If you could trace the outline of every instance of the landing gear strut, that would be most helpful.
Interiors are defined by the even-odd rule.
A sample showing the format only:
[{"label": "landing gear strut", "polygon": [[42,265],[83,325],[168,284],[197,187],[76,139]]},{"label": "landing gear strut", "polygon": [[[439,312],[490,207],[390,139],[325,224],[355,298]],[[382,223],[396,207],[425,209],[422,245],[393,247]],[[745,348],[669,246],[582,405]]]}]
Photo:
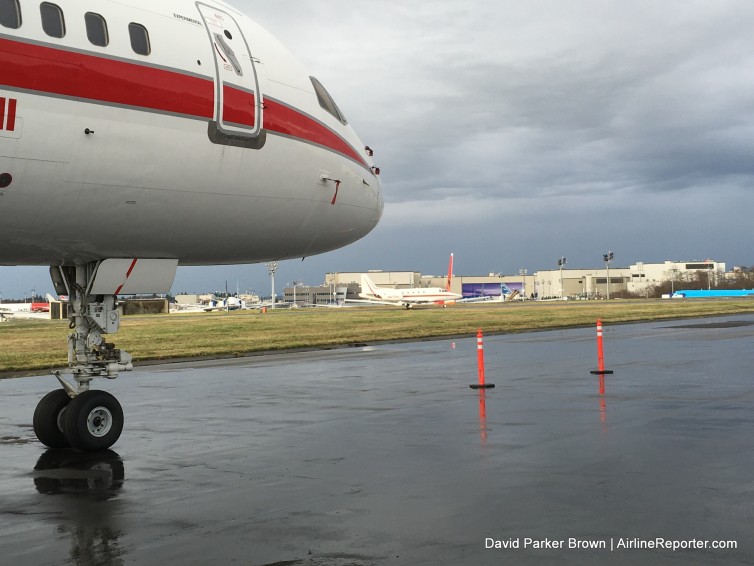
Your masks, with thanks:
[{"label": "landing gear strut", "polygon": [[64,388],[45,395],[36,407],[33,421],[35,433],[40,442],[52,448],[72,447],[84,451],[107,449],[117,441],[123,428],[123,410],[115,397],[103,391],[90,390],[90,382],[96,377],[115,379],[121,371],[132,370],[131,355],[104,340],[103,335],[117,332],[119,325],[119,313],[116,309],[116,294],[91,294],[100,261],[84,265],[52,267],[50,271],[58,295],[68,295],[70,307],[71,333],[68,337],[68,361],[75,384],[68,382],[57,371],[53,373]]}]

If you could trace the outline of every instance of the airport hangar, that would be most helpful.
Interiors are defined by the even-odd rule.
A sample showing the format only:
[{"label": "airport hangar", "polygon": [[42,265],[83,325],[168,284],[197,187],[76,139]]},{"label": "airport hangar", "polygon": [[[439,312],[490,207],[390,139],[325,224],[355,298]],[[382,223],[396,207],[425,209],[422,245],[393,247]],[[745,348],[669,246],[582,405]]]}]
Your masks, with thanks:
[{"label": "airport hangar", "polygon": [[[666,261],[662,263],[648,263],[638,262],[626,268],[620,267],[580,269],[564,269],[541,270],[529,275],[523,269],[519,275],[507,275],[492,273],[485,276],[453,275],[450,290],[468,297],[486,296],[499,299],[504,295],[515,294],[518,299],[586,298],[590,299],[619,298],[628,294],[641,295],[658,285],[668,281],[677,282],[679,286],[688,281],[699,272],[710,273],[712,282],[725,278],[725,263],[709,260],[699,261]],[[394,288],[447,287],[447,275],[423,275],[419,272],[409,271],[383,271],[376,270],[365,272],[342,272],[326,274],[324,283],[319,286],[298,285],[284,289],[285,302],[301,305],[342,303],[346,299],[359,299],[361,275],[366,273],[378,287]]]}]

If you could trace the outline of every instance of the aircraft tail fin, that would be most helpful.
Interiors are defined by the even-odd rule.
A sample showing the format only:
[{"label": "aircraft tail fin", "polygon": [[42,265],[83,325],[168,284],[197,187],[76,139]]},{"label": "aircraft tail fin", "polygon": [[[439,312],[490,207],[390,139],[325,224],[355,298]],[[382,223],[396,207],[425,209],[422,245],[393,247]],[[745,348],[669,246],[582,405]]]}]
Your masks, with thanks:
[{"label": "aircraft tail fin", "polygon": [[380,298],[380,295],[376,286],[370,278],[365,274],[361,274],[361,280],[362,294],[365,294]]},{"label": "aircraft tail fin", "polygon": [[451,290],[453,265],[454,255],[451,251],[448,270],[447,281],[446,290],[449,291]]}]

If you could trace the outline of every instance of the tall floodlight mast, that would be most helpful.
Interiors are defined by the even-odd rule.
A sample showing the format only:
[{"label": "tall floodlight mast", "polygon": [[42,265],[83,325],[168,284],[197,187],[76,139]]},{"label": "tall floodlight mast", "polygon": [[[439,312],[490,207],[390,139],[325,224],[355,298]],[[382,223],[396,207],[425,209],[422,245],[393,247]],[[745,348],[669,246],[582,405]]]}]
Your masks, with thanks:
[{"label": "tall floodlight mast", "polygon": [[265,264],[268,270],[271,280],[271,308],[274,309],[275,307],[275,273],[278,267],[278,263],[274,261],[273,262],[269,262]]},{"label": "tall floodlight mast", "polygon": [[563,267],[567,264],[567,259],[566,257],[562,257],[558,259],[558,265],[560,269],[560,296],[562,300],[564,296],[563,271]]},{"label": "tall floodlight mast", "polygon": [[611,251],[609,251],[605,254],[603,254],[603,260],[606,266],[607,298],[609,301],[610,297],[610,284],[609,265],[611,261],[612,261],[614,257],[614,253]]}]

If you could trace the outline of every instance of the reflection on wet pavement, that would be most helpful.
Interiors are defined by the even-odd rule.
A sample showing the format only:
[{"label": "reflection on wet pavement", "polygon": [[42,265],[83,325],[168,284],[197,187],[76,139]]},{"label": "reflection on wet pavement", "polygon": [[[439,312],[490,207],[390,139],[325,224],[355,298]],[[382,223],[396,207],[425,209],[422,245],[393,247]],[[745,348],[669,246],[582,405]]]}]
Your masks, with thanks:
[{"label": "reflection on wet pavement", "polygon": [[121,534],[114,525],[114,516],[117,510],[110,500],[117,497],[125,479],[125,468],[121,457],[112,450],[89,453],[82,453],[71,450],[49,449],[42,453],[34,467],[33,482],[38,493],[52,497],[48,507],[53,508],[57,506],[61,517],[67,518],[58,525],[57,535],[70,537],[70,563],[80,565],[110,564],[121,565],[123,552],[118,540]]},{"label": "reflection on wet pavement", "polygon": [[[92,454],[43,449],[33,436],[31,418],[37,400],[53,386],[49,376],[0,381],[0,562],[16,565],[213,564],[337,566],[479,564],[628,564],[645,563],[722,564],[754,562],[754,550],[748,531],[752,500],[754,385],[749,375],[754,317],[605,327],[605,352],[614,375],[595,377],[593,328],[485,337],[486,374],[496,389],[473,391],[467,387],[477,376],[475,339],[396,344],[147,368],[97,386],[114,392],[124,406],[126,427],[114,450]],[[486,539],[615,539],[619,537],[738,540],[739,549],[694,552],[514,551],[485,550]]]}]

